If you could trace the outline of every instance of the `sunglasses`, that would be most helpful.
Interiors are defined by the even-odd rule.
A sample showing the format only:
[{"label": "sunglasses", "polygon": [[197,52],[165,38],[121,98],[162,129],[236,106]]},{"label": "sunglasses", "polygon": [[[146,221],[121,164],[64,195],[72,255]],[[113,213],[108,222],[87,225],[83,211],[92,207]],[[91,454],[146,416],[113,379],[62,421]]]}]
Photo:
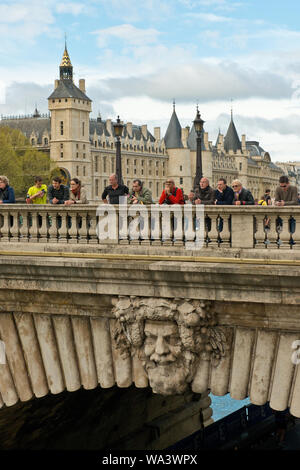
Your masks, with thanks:
[{"label": "sunglasses", "polygon": [[285,188],[288,186],[285,184],[282,185],[280,185],[280,187]]},{"label": "sunglasses", "polygon": [[238,188],[240,186],[238,185],[232,185],[233,188]]}]

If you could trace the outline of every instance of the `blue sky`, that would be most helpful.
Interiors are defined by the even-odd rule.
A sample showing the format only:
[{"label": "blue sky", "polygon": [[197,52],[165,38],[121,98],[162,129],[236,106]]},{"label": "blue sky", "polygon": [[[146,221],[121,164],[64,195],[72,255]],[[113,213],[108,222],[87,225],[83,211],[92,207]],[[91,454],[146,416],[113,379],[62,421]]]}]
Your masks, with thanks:
[{"label": "blue sky", "polygon": [[182,126],[191,125],[198,102],[209,140],[214,141],[219,129],[225,134],[229,123],[231,98],[235,123],[240,137],[244,132],[248,140],[258,140],[264,149],[270,152],[272,160],[300,160],[300,3],[295,0],[174,0],[145,0],[141,2],[130,0],[45,1],[29,0],[0,0],[0,75],[1,95],[0,114],[32,113],[36,103],[41,112],[47,111],[47,98],[52,91],[63,51],[65,32],[76,84],[81,77],[86,79],[87,94],[93,101],[93,117],[98,114],[115,119],[118,114],[125,121],[148,125],[151,132],[154,126],[161,126],[164,135],[172,110],[172,100],[176,99],[176,111]]}]

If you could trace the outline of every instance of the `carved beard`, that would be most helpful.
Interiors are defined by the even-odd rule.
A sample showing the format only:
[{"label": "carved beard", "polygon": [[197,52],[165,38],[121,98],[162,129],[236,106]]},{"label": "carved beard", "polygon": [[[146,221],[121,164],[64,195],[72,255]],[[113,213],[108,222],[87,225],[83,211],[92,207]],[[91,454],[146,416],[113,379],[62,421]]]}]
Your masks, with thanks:
[{"label": "carved beard", "polygon": [[187,358],[183,357],[173,362],[166,365],[153,362],[148,359],[145,364],[145,368],[147,372],[150,385],[154,393],[165,395],[171,395],[182,394],[187,389],[194,374],[193,372],[194,355]]}]

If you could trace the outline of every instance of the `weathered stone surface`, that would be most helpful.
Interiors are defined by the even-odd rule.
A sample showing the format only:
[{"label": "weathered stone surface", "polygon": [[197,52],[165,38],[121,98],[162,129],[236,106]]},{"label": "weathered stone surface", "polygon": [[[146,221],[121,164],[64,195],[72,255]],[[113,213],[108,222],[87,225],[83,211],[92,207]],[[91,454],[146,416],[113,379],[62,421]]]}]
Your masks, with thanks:
[{"label": "weathered stone surface", "polygon": [[166,395],[183,393],[192,381],[199,363],[204,355],[215,367],[220,361],[221,357],[225,356],[226,336],[222,330],[216,326],[217,320],[210,303],[200,302],[196,300],[186,301],[182,299],[175,299],[171,301],[167,299],[136,297],[132,296],[125,298],[120,296],[118,302],[114,302],[113,312],[117,319],[114,325],[112,334],[116,342],[116,346],[124,357],[137,356],[142,362],[149,379],[150,385],[155,393]]}]

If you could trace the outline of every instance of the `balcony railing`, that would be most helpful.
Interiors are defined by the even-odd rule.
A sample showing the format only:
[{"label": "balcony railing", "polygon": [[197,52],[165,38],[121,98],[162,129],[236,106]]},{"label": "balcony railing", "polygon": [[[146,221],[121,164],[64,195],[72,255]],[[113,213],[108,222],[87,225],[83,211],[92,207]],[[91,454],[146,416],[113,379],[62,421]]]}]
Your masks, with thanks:
[{"label": "balcony railing", "polygon": [[260,248],[271,249],[300,249],[300,206],[281,207],[265,206],[238,207],[234,206],[202,206],[202,212],[197,210],[197,206],[146,206],[134,205],[130,206],[88,205],[67,206],[8,204],[0,206],[0,244],[11,242],[87,244],[116,244],[170,246],[183,246],[201,239],[204,247]]}]

